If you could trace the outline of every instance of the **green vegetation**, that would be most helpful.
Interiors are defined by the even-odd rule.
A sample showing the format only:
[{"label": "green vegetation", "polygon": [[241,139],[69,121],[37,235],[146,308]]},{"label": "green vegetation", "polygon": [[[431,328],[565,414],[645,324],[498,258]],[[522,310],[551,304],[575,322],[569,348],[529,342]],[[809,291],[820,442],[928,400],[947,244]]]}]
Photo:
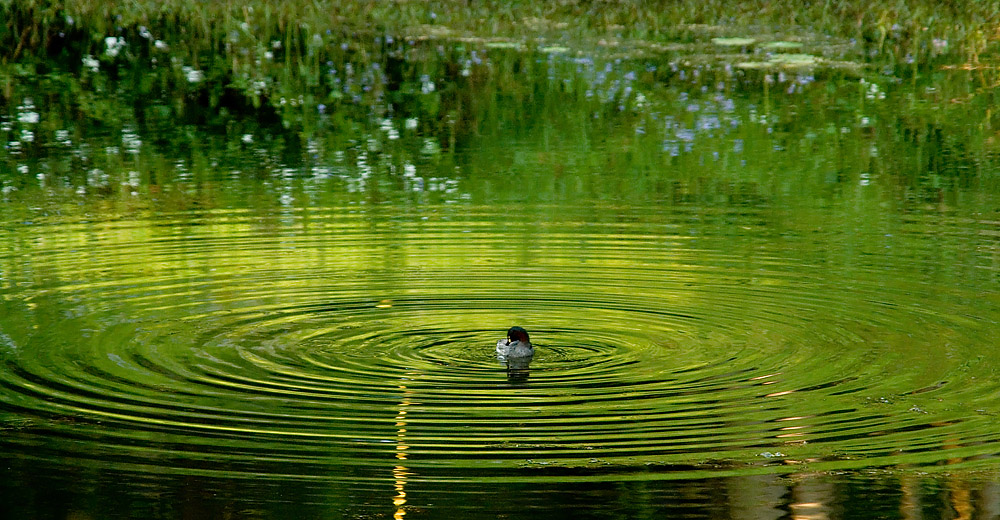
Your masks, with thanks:
[{"label": "green vegetation", "polygon": [[[991,179],[997,148],[997,72],[993,67],[997,1],[970,4],[826,2],[678,2],[663,6],[642,2],[240,2],[138,1],[125,4],[77,0],[43,3],[0,0],[0,139],[0,187],[8,192],[38,185],[54,192],[124,194],[175,184],[217,182],[233,172],[269,179],[288,169],[329,177],[374,198],[413,193],[416,186],[449,186],[461,179],[490,179],[463,195],[486,200],[528,184],[540,199],[623,196],[713,198],[737,183],[765,198],[824,184],[792,176],[780,187],[768,181],[775,165],[791,170],[799,166],[784,150],[838,150],[839,170],[870,172],[908,200],[931,201],[948,197],[956,187]],[[472,149],[497,155],[488,168],[462,152]],[[701,109],[731,113],[719,128]],[[408,173],[415,166],[421,173],[419,182]],[[609,162],[607,150],[623,151]],[[743,153],[754,154],[748,168]]]},{"label": "green vegetation", "polygon": [[53,43],[60,32],[84,27],[96,40],[115,33],[119,28],[134,30],[142,25],[155,32],[173,26],[184,40],[203,39],[214,41],[234,31],[266,43],[278,38],[294,45],[310,46],[312,37],[332,30],[340,36],[367,32],[404,34],[415,37],[491,37],[518,38],[544,36],[559,38],[566,34],[585,39],[622,38],[628,40],[673,41],[703,37],[742,37],[741,32],[758,33],[761,26],[799,37],[825,36],[859,41],[866,52],[875,51],[919,59],[943,47],[973,63],[997,51],[1000,2],[994,0],[975,2],[943,1],[892,1],[830,0],[806,3],[792,0],[650,2],[637,0],[609,1],[564,0],[557,2],[514,0],[461,1],[423,0],[376,1],[352,0],[205,2],[182,0],[138,0],[126,3],[74,0],[39,3],[14,0],[0,1],[0,42],[5,62],[24,53]]}]

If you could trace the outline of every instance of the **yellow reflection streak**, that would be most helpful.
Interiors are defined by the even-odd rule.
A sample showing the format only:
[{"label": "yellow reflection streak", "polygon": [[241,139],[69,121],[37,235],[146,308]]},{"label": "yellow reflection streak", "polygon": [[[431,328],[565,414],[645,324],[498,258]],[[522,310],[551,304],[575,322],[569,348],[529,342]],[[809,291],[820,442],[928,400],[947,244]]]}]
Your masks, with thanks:
[{"label": "yellow reflection streak", "polygon": [[407,424],[406,417],[408,408],[412,403],[410,396],[412,392],[404,385],[398,385],[403,395],[399,405],[395,425],[397,429],[396,440],[396,450],[395,457],[399,462],[393,469],[394,488],[396,493],[392,500],[395,511],[393,517],[397,520],[403,519],[406,514],[404,507],[406,503],[406,486],[408,477],[411,473],[403,463],[407,460],[407,451],[409,447],[406,442]]}]

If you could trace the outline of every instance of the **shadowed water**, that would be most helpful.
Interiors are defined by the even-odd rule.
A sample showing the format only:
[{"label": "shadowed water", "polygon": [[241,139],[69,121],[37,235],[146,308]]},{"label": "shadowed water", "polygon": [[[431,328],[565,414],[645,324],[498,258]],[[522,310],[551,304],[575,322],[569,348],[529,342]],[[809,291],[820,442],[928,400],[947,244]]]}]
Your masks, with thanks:
[{"label": "shadowed water", "polygon": [[[455,61],[471,72],[433,77],[405,67],[447,68],[453,58],[421,58],[364,68],[368,83],[401,97],[390,114],[380,98],[352,125],[332,120],[325,106],[299,142],[280,125],[235,117],[225,124],[247,128],[221,136],[200,126],[176,130],[141,116],[115,130],[59,125],[76,109],[23,92],[8,108],[0,255],[0,451],[6,512],[28,516],[173,517],[188,514],[297,517],[344,511],[380,516],[461,511],[466,516],[670,516],[776,518],[788,515],[935,517],[974,509],[984,518],[1000,509],[996,480],[1000,386],[994,342],[999,318],[995,157],[982,148],[965,149],[947,121],[926,121],[911,98],[937,95],[922,88],[887,97],[878,83],[835,68],[791,75],[653,60],[600,59],[482,48]],[[512,371],[498,361],[492,345],[514,324],[526,327],[537,350],[529,366]],[[393,90],[395,73],[421,88]]]}]

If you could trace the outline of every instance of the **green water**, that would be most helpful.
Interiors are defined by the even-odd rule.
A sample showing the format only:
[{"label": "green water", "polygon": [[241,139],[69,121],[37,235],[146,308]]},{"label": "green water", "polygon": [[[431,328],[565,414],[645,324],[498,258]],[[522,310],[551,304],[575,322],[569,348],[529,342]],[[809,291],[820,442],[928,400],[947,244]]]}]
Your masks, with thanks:
[{"label": "green water", "polygon": [[[256,67],[236,62],[198,64],[129,35],[132,45],[113,56],[102,47],[6,66],[0,129],[0,498],[3,516],[51,518],[310,517],[734,517],[990,517],[1000,511],[1000,383],[995,341],[1000,315],[1000,191],[992,91],[978,72],[951,67],[946,54],[915,63],[863,60],[861,48],[814,43],[794,52],[815,57],[794,68],[761,51],[720,49],[709,39],[670,50],[510,46],[495,42],[378,38],[312,46],[298,55],[276,42]],[[512,370],[497,360],[493,345],[515,323],[528,329],[537,350],[529,365]]]}]

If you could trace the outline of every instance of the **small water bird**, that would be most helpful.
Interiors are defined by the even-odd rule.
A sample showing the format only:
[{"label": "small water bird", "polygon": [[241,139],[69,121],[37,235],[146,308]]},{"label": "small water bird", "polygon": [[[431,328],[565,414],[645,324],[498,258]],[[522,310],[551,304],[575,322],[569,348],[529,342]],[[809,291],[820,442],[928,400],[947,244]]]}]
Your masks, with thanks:
[{"label": "small water bird", "polygon": [[529,358],[534,355],[534,350],[530,342],[527,331],[523,328],[518,326],[514,326],[509,329],[507,333],[507,338],[498,341],[496,347],[496,353],[501,360],[506,360],[524,358]]}]

